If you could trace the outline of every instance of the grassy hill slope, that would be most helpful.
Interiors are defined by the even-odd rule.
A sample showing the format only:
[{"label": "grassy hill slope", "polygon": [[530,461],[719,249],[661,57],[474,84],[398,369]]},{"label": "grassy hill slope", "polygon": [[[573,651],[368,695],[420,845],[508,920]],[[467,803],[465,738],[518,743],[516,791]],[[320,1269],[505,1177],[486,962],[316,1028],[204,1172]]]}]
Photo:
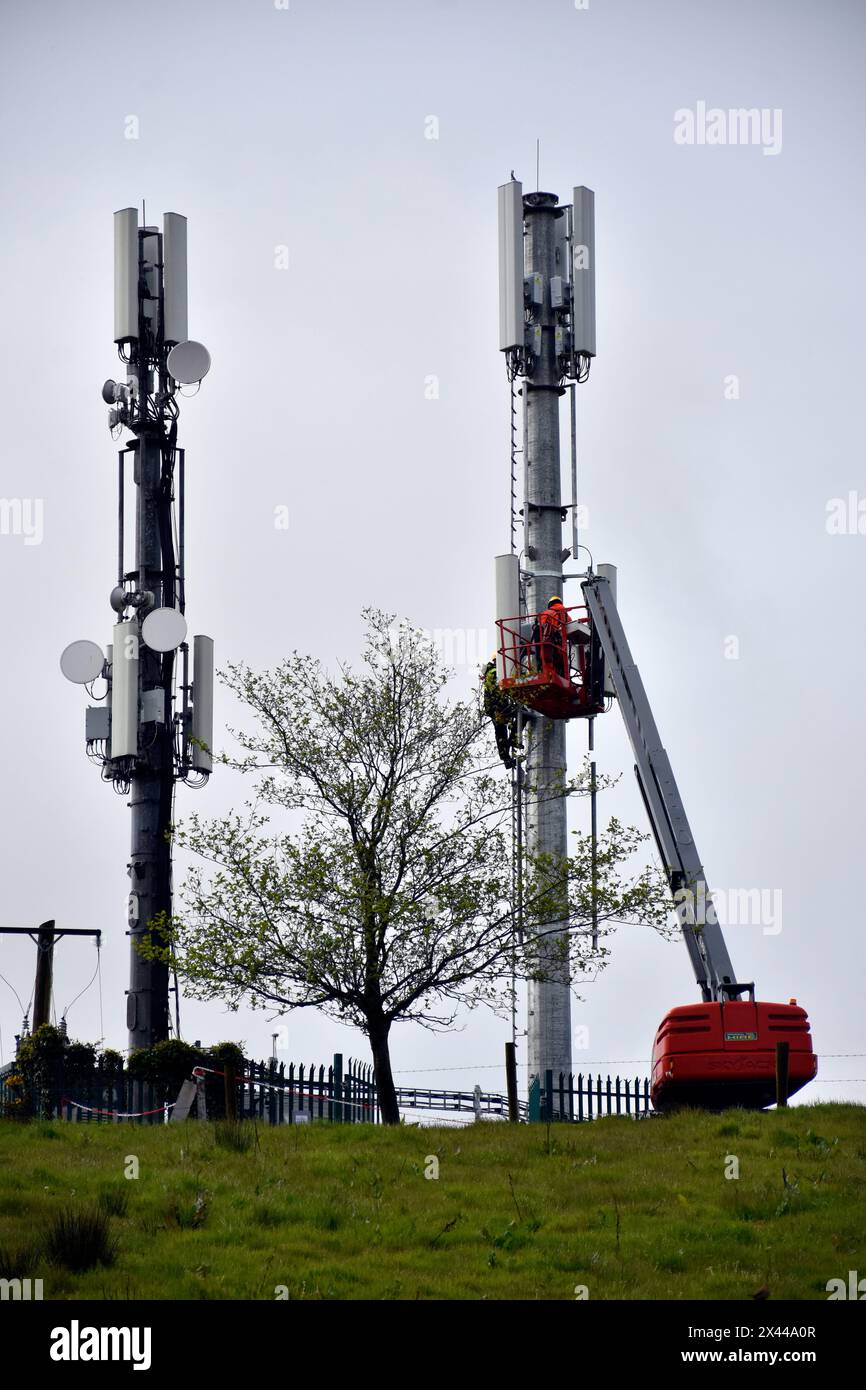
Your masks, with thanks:
[{"label": "grassy hill slope", "polygon": [[[245,1125],[239,1145],[219,1126],[140,1127],[0,1123],[0,1277],[43,1277],[45,1298],[273,1299],[278,1285],[293,1299],[574,1299],[576,1286],[586,1286],[590,1299],[743,1299],[766,1287],[772,1298],[825,1299],[827,1280],[866,1266],[866,1108],[824,1104],[762,1114],[690,1112],[638,1122],[616,1117],[572,1127],[478,1124],[462,1130],[313,1125],[270,1129]],[[107,1216],[116,1253],[113,1263],[78,1272],[68,1267],[79,1241],[57,1229],[58,1216],[98,1212]],[[126,1179],[130,1156],[138,1160],[139,1177]]]}]

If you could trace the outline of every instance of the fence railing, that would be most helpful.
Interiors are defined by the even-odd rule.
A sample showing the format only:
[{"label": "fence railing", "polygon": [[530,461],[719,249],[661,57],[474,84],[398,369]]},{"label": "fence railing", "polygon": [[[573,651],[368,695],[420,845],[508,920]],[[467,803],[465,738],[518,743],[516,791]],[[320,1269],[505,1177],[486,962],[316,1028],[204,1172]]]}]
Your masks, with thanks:
[{"label": "fence railing", "polygon": [[588,1121],[603,1115],[640,1115],[651,1113],[650,1088],[649,1079],[596,1076],[594,1081],[591,1075],[554,1073],[548,1069],[545,1073],[543,1086],[537,1076],[530,1085],[528,1107],[528,1121],[556,1121],[577,1122]]},{"label": "fence railing", "polygon": [[[486,1093],[478,1088],[472,1092],[437,1089],[397,1087],[398,1104],[401,1110],[421,1109],[445,1112],[455,1111],[498,1116],[508,1119],[508,1097],[498,1093]],[[522,1120],[527,1117],[527,1101],[519,1101],[518,1112]]]},{"label": "fence railing", "polygon": [[[331,1066],[245,1060],[237,1075],[238,1116],[272,1124],[327,1121],[334,1123],[379,1123],[381,1119],[372,1066],[335,1053]],[[125,1075],[108,1077],[97,1071],[89,1075],[63,1075],[58,1069],[33,1090],[25,1110],[13,1067],[0,1076],[0,1115],[24,1114],[89,1123],[114,1122],[164,1123],[169,1119],[183,1078],[152,1083]],[[584,1122],[605,1115],[643,1115],[652,1111],[648,1079],[548,1073],[531,1084],[528,1101],[518,1102],[518,1119],[531,1122]],[[507,1120],[509,1112],[507,1096],[480,1090],[462,1091],[437,1088],[398,1087],[397,1098],[400,1111],[460,1112]],[[224,1114],[224,1077],[214,1066],[200,1069],[204,1074],[204,1108],[210,1119]]]},{"label": "fence railing", "polygon": [[245,1062],[241,1086],[239,1112],[241,1116],[275,1124],[292,1123],[298,1120],[325,1120],[341,1123],[379,1123],[380,1116],[372,1065],[360,1063],[350,1058],[344,1070],[342,1055],[336,1054],[330,1067],[325,1066]]},{"label": "fence railing", "polygon": [[[342,1055],[336,1054],[330,1066],[245,1060],[237,1072],[238,1115],[277,1124],[316,1120],[346,1123],[379,1121],[380,1117],[372,1066],[349,1059],[344,1068]],[[108,1077],[99,1072],[71,1074],[59,1065],[25,1089],[20,1086],[14,1065],[0,1076],[0,1116],[19,1115],[91,1123],[134,1121],[144,1123],[165,1123],[170,1117],[184,1077],[167,1078],[156,1084],[125,1075]],[[214,1066],[203,1067],[204,1110],[211,1118],[224,1114],[224,1077]]]},{"label": "fence railing", "polygon": [[170,1101],[167,1087],[124,1076],[107,1078],[97,1072],[88,1075],[64,1076],[56,1072],[50,1080],[44,1080],[23,1090],[13,1079],[16,1075],[13,1070],[8,1077],[0,1077],[0,1116],[67,1120],[92,1123],[132,1120],[144,1123],[163,1123],[169,1116],[178,1088],[174,1088]]}]

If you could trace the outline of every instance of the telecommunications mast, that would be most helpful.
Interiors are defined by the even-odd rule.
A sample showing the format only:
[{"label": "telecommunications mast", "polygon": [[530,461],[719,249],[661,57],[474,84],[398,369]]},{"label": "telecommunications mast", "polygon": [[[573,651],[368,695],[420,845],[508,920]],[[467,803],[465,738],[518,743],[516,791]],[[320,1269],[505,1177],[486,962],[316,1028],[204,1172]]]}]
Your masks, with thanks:
[{"label": "telecommunications mast", "polygon": [[[551,1119],[562,1105],[559,1076],[571,1072],[568,893],[565,879],[567,780],[565,725],[571,718],[588,720],[590,751],[594,718],[618,702],[634,756],[635,772],[702,1002],[668,1009],[656,1033],[652,1056],[651,1100],[656,1110],[679,1105],[762,1107],[782,1103],[816,1076],[817,1066],[807,1014],[794,997],[786,1003],[756,1000],[754,983],[737,979],[679,790],[617,608],[616,567],[604,564],[564,577],[561,564],[570,553],[577,559],[575,385],[586,380],[595,350],[594,219],[592,191],[576,187],[571,206],[559,206],[555,195],[539,192],[525,196],[515,179],[499,188],[500,342],[512,384],[512,553],[496,558],[497,674],[499,690],[524,709],[526,754],[513,771],[517,827],[525,807],[527,853],[552,909],[521,943],[529,953],[528,1040],[530,1099],[544,1097],[544,1113]],[[571,391],[572,502],[561,503],[559,397]],[[517,455],[523,452],[524,550],[516,554]],[[514,381],[522,378],[524,435],[522,452],[517,446]],[[580,579],[583,604],[566,606],[561,596],[562,578]],[[596,896],[595,772],[591,761],[593,904]],[[572,549],[562,549],[562,526],[572,506]],[[516,937],[520,940],[522,897],[518,899]],[[597,941],[595,906],[590,936]],[[518,856],[517,884],[524,883]]]},{"label": "telecommunications mast", "polygon": [[[500,338],[513,394],[518,378],[523,402],[523,444],[518,448],[515,426],[512,435],[512,552],[496,558],[496,620],[513,624],[514,644],[504,637],[498,658],[498,680],[522,682],[526,665],[517,650],[554,596],[562,600],[563,561],[578,549],[576,498],[563,505],[560,466],[560,397],[577,383],[586,382],[595,352],[595,293],[594,192],[584,187],[574,188],[572,204],[559,205],[557,195],[540,191],[523,195],[521,183],[513,178],[498,189]],[[548,862],[554,877],[567,858],[567,777],[565,721],[571,714],[552,707],[552,715],[527,707],[525,730],[526,757],[516,768],[518,806],[525,815],[525,848],[530,859]],[[540,969],[528,986],[528,1064],[530,1081],[571,1072],[571,1020],[566,898],[564,881],[562,916],[541,924],[535,953]],[[523,453],[523,554],[515,553],[517,456]],[[563,549],[562,527],[572,507],[572,549]]]},{"label": "telecommunications mast", "polygon": [[[187,337],[187,222],[179,213],[165,213],[162,228],[140,224],[135,207],[114,214],[114,338],[127,374],[124,382],[106,381],[102,390],[113,438],[131,432],[118,455],[117,577],[109,601],[117,618],[107,650],[90,641],[73,641],[61,655],[61,670],[69,681],[84,685],[97,704],[86,709],[86,752],[118,793],[129,796],[132,818],[128,923],[131,951],[126,1015],[130,1051],[166,1039],[169,1033],[169,965],[145,959],[136,948],[155,922],[172,916],[170,832],[175,782],[203,786],[212,771],[213,645],[211,637],[194,636],[191,672],[185,613],[184,538],[184,451],[177,446],[178,387],[198,384],[210,368],[208,349]],[[97,679],[106,682],[101,695],[92,688]]]}]

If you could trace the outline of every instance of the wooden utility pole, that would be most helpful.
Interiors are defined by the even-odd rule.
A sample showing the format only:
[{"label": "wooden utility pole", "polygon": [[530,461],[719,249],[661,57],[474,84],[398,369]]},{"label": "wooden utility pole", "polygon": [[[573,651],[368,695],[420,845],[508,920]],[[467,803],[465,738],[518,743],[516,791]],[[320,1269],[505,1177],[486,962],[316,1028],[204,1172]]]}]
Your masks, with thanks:
[{"label": "wooden utility pole", "polygon": [[53,918],[40,925],[37,935],[37,958],[33,1005],[32,1029],[34,1032],[42,1025],[50,1022],[50,1012],[53,977],[53,956],[55,936],[54,932],[55,922]]},{"label": "wooden utility pole", "polygon": [[63,928],[57,931],[54,918],[41,923],[35,933],[32,928],[0,927],[0,934],[29,936],[37,945],[37,957],[33,1004],[32,1030],[50,1021],[50,1013],[53,979],[53,956],[54,944],[65,936],[95,936],[98,948],[101,942],[101,930]]}]

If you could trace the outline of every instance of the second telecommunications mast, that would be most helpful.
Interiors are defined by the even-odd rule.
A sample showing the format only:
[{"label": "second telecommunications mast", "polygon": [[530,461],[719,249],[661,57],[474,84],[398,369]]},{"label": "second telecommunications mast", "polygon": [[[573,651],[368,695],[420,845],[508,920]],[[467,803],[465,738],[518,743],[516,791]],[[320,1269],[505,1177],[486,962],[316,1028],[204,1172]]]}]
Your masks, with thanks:
[{"label": "second telecommunications mast", "polygon": [[[211,366],[207,349],[187,337],[187,218],[166,212],[162,227],[140,225],[137,209],[127,207],[114,215],[115,343],[127,373],[124,382],[106,381],[102,392],[115,438],[126,428],[132,436],[119,451],[117,575],[109,600],[117,619],[107,649],[88,641],[74,641],[60,657],[63,675],[86,688],[97,704],[86,710],[86,751],[118,793],[128,796],[132,814],[128,927],[131,946],[127,1017],[129,1050],[152,1045],[169,1034],[169,966],[145,959],[136,948],[154,920],[172,915],[171,830],[175,782],[203,786],[212,771],[213,643],[210,637],[194,636],[191,671],[185,613],[184,540],[184,451],[177,446],[178,387],[199,383]],[[102,694],[92,688],[99,679],[106,683]]]}]

